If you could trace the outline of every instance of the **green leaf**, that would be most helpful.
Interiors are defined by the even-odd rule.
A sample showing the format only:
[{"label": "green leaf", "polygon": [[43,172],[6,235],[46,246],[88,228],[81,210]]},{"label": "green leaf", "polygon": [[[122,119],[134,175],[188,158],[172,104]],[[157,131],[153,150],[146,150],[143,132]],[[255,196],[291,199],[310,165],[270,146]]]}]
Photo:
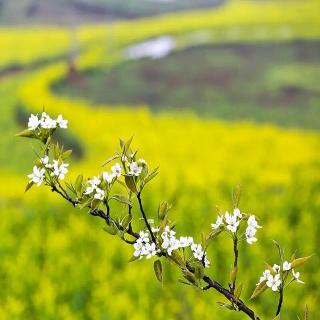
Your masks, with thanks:
[{"label": "green leaf", "polygon": [[152,179],[156,177],[159,172],[158,169],[160,168],[158,167],[156,168],[145,178],[144,183],[145,184],[146,184],[152,180]]},{"label": "green leaf", "polygon": [[126,175],[125,178],[125,182],[128,188],[134,193],[138,193],[137,187],[136,185],[134,176],[130,175]]},{"label": "green leaf", "polygon": [[178,279],[178,283],[179,282],[186,285],[190,286],[191,284],[188,282],[182,279]]},{"label": "green leaf", "polygon": [[70,149],[68,150],[67,150],[61,154],[61,160],[63,160],[63,161],[67,159],[71,156],[72,152],[72,150]]},{"label": "green leaf", "polygon": [[77,196],[81,196],[82,194],[82,187],[83,179],[83,175],[81,174],[82,175],[78,175],[76,179],[74,187],[76,191]]},{"label": "green leaf", "polygon": [[200,280],[203,278],[204,274],[204,267],[202,265],[199,265],[195,266],[194,270],[194,274],[197,279]]},{"label": "green leaf", "polygon": [[30,138],[37,138],[37,136],[34,132],[34,131],[26,129],[27,130],[24,130],[16,134],[16,136]]},{"label": "green leaf", "polygon": [[118,230],[114,224],[113,223],[109,225],[106,225],[103,229],[103,230],[112,235],[116,235],[118,232]]},{"label": "green leaf", "polygon": [[309,255],[311,256],[308,256],[300,258],[294,259],[291,263],[291,267],[294,268],[295,268],[303,264],[309,260],[313,255]]},{"label": "green leaf", "polygon": [[116,194],[114,195],[109,199],[113,199],[121,203],[128,204],[126,205],[131,205],[131,203],[128,197],[125,196],[120,194]]},{"label": "green leaf", "polygon": [[81,203],[78,204],[78,208],[81,209],[85,208],[89,206],[90,206],[92,199],[90,198],[86,200]]},{"label": "green leaf", "polygon": [[158,217],[160,220],[164,220],[166,217],[171,207],[167,201],[163,201],[159,204],[158,211]]},{"label": "green leaf", "polygon": [[53,152],[53,155],[55,159],[59,159],[60,155],[60,151],[59,144],[57,143],[53,145],[53,150],[52,148]]},{"label": "green leaf", "polygon": [[122,225],[124,229],[128,229],[127,228],[132,220],[132,215],[127,215],[122,219],[121,224]]},{"label": "green leaf", "polygon": [[218,305],[222,307],[226,308],[230,310],[236,310],[234,306],[231,304],[226,303],[222,302],[217,302]]},{"label": "green leaf", "polygon": [[263,281],[258,285],[256,287],[253,293],[250,298],[251,299],[253,299],[259,296],[260,295],[267,289],[266,281],[267,280]]},{"label": "green leaf", "polygon": [[219,228],[212,231],[207,237],[206,242],[206,246],[208,246],[211,240],[218,236],[220,233],[224,231],[224,227],[219,227]]},{"label": "green leaf", "polygon": [[119,157],[118,155],[115,155],[111,157],[104,161],[105,162],[101,165],[104,166],[108,164]]},{"label": "green leaf", "polygon": [[139,256],[135,256],[133,255],[129,260],[128,262],[131,263],[129,262],[133,262],[139,259]]},{"label": "green leaf", "polygon": [[129,149],[133,139],[133,136],[132,136],[125,142],[124,148],[125,154]]},{"label": "green leaf", "polygon": [[99,208],[98,207],[101,202],[101,200],[97,199],[93,199],[91,203],[91,208],[90,206],[91,210],[97,209],[95,208]]},{"label": "green leaf", "polygon": [[27,185],[25,189],[25,193],[26,192],[31,189],[31,188],[34,184],[31,180]]},{"label": "green leaf", "polygon": [[242,291],[243,287],[243,283],[241,283],[237,288],[236,286],[235,292],[234,294],[236,299],[238,300],[240,298]]},{"label": "green leaf", "polygon": [[237,273],[237,267],[233,267],[230,273],[230,283],[234,283],[232,282],[236,279]]},{"label": "green leaf", "polygon": [[182,272],[185,279],[192,284],[198,286],[198,282],[194,274],[189,271],[185,269]]},{"label": "green leaf", "polygon": [[184,267],[185,265],[185,263],[183,259],[179,253],[175,250],[176,251],[172,251],[171,256],[168,256],[169,261],[173,262],[175,264],[180,267]]},{"label": "green leaf", "polygon": [[158,281],[162,283],[163,281],[163,273],[162,264],[160,260],[159,259],[154,262],[154,270],[156,277],[158,280]]}]

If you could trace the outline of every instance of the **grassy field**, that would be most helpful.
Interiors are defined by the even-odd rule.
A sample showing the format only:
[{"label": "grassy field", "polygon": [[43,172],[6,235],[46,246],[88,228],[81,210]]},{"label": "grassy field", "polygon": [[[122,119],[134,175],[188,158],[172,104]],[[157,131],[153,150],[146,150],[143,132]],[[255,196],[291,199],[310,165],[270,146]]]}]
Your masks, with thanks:
[{"label": "grassy field", "polygon": [[[199,232],[208,229],[217,216],[214,211],[216,204],[227,210],[231,205],[231,190],[238,182],[243,185],[242,209],[260,216],[263,228],[259,234],[259,242],[252,247],[240,246],[243,253],[240,259],[240,281],[247,281],[244,291],[244,299],[248,298],[264,267],[264,260],[273,263],[276,255],[271,239],[277,239],[284,247],[288,255],[296,249],[300,256],[319,252],[320,167],[319,148],[320,140],[318,131],[305,131],[281,128],[272,124],[264,125],[246,121],[231,122],[206,119],[189,114],[152,113],[146,105],[133,107],[123,100],[117,109],[109,104],[94,105],[87,99],[62,97],[51,90],[53,84],[62,80],[68,75],[68,65],[63,61],[49,64],[44,68],[1,79],[0,88],[2,99],[0,173],[0,205],[2,217],[0,224],[0,276],[2,288],[0,295],[0,314],[5,319],[159,319],[212,319],[213,313],[219,319],[245,319],[241,315],[222,310],[213,302],[220,299],[215,293],[203,293],[168,281],[177,278],[175,270],[167,265],[165,269],[165,284],[162,288],[155,281],[151,266],[148,262],[126,263],[132,254],[132,249],[112,239],[100,229],[104,225],[86,214],[64,204],[47,190],[34,188],[29,194],[23,194],[27,174],[31,171],[34,155],[29,142],[15,139],[13,134],[21,129],[17,117],[17,110],[41,112],[43,106],[54,115],[61,113],[70,120],[70,133],[80,143],[84,153],[71,164],[69,178],[73,179],[80,170],[88,177],[100,171],[100,165],[115,149],[118,137],[135,136],[134,144],[151,166],[160,165],[160,176],[146,192],[145,205],[151,217],[161,199],[167,199],[174,204],[173,216],[179,224],[178,233],[189,233],[199,240]],[[319,5],[317,1],[295,2],[289,5],[277,2],[235,2],[216,11],[188,13],[131,22],[118,22],[113,27],[113,36],[117,41],[111,51],[104,39],[108,33],[107,26],[87,26],[78,30],[79,43],[84,44],[77,61],[78,68],[83,70],[108,66],[114,71],[125,67],[121,53],[124,47],[133,42],[164,34],[185,34],[193,30],[207,28],[220,29],[221,42],[249,42],[258,36],[253,28],[250,34],[248,26],[270,26],[271,33],[264,36],[266,40],[281,41],[279,29],[285,21],[292,31],[290,38],[302,39],[318,38],[319,32],[316,11]],[[302,272],[303,286],[296,285],[286,298],[282,319],[293,319],[302,314],[306,302],[314,319],[319,315],[317,304],[319,300],[319,257],[315,256]],[[223,283],[227,282],[224,272],[231,264],[231,253],[225,254],[228,238],[220,238],[208,253],[213,266],[209,273]],[[272,319],[276,297],[270,292],[257,302],[249,302],[264,319]],[[294,79],[298,71],[289,69],[284,73],[273,71],[269,83],[277,87]],[[302,68],[307,82],[298,85],[311,87],[309,72]],[[39,47],[31,44],[29,54],[34,50],[36,57],[50,55],[44,52],[36,56]],[[24,64],[23,52],[18,51],[15,61]],[[236,36],[228,31],[236,25],[242,30]],[[241,59],[231,50],[227,49],[231,59]],[[5,51],[8,58],[14,47],[6,47]],[[205,47],[186,52],[194,54]],[[284,50],[291,50],[289,45],[283,45]],[[12,64],[9,58],[3,66]],[[259,19],[254,15],[262,12]]]}]

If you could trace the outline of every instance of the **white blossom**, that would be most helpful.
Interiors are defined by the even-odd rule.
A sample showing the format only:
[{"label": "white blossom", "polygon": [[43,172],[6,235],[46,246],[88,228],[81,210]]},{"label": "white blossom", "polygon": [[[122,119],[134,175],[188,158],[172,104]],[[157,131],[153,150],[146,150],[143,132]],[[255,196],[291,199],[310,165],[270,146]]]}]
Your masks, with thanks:
[{"label": "white blossom", "polygon": [[139,159],[138,162],[140,165],[147,165],[147,164],[146,160],[143,159]]},{"label": "white blossom", "polygon": [[278,273],[279,271],[280,273],[280,266],[276,264],[274,264],[272,268],[274,271]]},{"label": "white blossom", "polygon": [[126,155],[122,155],[121,160],[123,161],[121,162],[126,162],[128,160]]},{"label": "white blossom", "polygon": [[45,171],[45,169],[43,168],[39,168],[36,166],[33,167],[33,171],[32,173],[28,175],[28,177],[30,180],[30,182],[32,182],[36,184],[38,186],[40,186],[44,179]]},{"label": "white blossom", "polygon": [[292,273],[294,280],[298,282],[299,283],[304,284],[304,282],[300,280],[300,272],[295,272],[293,268],[292,271]]},{"label": "white blossom", "polygon": [[211,224],[212,229],[214,230],[219,228],[221,224],[222,226],[223,222],[223,217],[219,215],[216,221],[216,223]]},{"label": "white blossom", "polygon": [[52,168],[53,170],[51,174],[51,176],[55,176],[62,180],[64,180],[65,176],[68,172],[67,166],[68,168],[69,164],[63,163],[59,165],[59,161],[57,160],[53,160],[53,164]]},{"label": "white blossom", "polygon": [[62,128],[66,129],[68,124],[68,120],[63,119],[62,115],[59,115],[56,120],[56,124],[61,128]]},{"label": "white blossom", "polygon": [[284,261],[283,266],[283,270],[285,271],[289,271],[290,270],[292,265],[288,261]]},{"label": "white blossom", "polygon": [[261,226],[259,226],[255,218],[255,215],[251,215],[248,219],[247,223],[248,225],[249,226],[256,229],[259,228],[261,228]]},{"label": "white blossom", "polygon": [[190,237],[184,236],[186,237],[181,236],[179,240],[180,244],[181,249],[182,248],[186,247],[191,246],[194,242],[193,238],[189,236]]},{"label": "white blossom", "polygon": [[111,167],[112,174],[113,176],[118,178],[119,177],[121,176],[121,167],[119,163],[116,163],[115,165]]},{"label": "white blossom", "polygon": [[47,168],[51,168],[52,166],[49,162],[49,158],[46,154],[44,157],[40,158],[40,163],[42,164]]},{"label": "white blossom", "polygon": [[43,128],[47,129],[51,129],[56,128],[57,124],[56,120],[51,119],[49,115],[44,112],[43,111],[40,121],[42,129]]},{"label": "white blossom", "polygon": [[180,242],[175,236],[175,232],[172,230],[167,226],[166,226],[163,233],[162,232],[161,237],[163,240],[161,247],[167,251],[168,255],[171,255],[173,250],[176,250],[180,248]]},{"label": "white blossom", "polygon": [[242,213],[241,215],[240,209],[236,208],[235,208],[233,212],[233,215],[236,217],[241,219],[242,217]]},{"label": "white blossom", "polygon": [[247,225],[247,226],[245,234],[247,243],[252,244],[252,243],[257,241],[257,239],[255,236],[257,229],[257,228],[261,228],[261,226],[259,226],[256,220],[254,215],[252,215],[248,218]]},{"label": "white blossom", "polygon": [[113,180],[114,177],[113,174],[111,174],[107,172],[103,172],[102,176],[105,181],[109,184],[111,184]]},{"label": "white blossom", "polygon": [[149,234],[147,232],[141,231],[140,230],[139,237],[133,245],[135,250],[134,252],[134,256],[142,258],[143,258],[144,255],[147,259],[149,259],[157,254],[156,244],[152,242],[150,242]]},{"label": "white blossom", "polygon": [[95,189],[96,187],[91,185],[87,187],[84,193],[84,194],[88,195],[92,193]]},{"label": "white blossom", "polygon": [[280,274],[275,274],[274,276],[271,274],[269,274],[267,278],[267,280],[266,285],[272,289],[274,291],[278,291],[281,284]]},{"label": "white blossom", "polygon": [[95,192],[94,198],[99,200],[103,200],[105,195],[104,191],[101,189],[97,187],[95,190],[96,194]]},{"label": "white blossom", "polygon": [[228,213],[230,212],[226,212],[224,216],[227,224],[227,229],[234,233],[236,232],[240,223],[240,221],[238,219],[237,215],[232,215]]},{"label": "white blossom", "polygon": [[31,114],[28,121],[28,130],[34,130],[39,127],[40,123],[40,120],[39,120],[37,115],[35,115]]},{"label": "white blossom", "polygon": [[139,166],[137,162],[132,162],[131,164],[130,162],[129,169],[130,169],[129,174],[136,176],[139,176],[141,173],[142,169],[143,168]]},{"label": "white blossom", "polygon": [[251,244],[257,241],[257,238],[255,236],[257,230],[254,228],[250,226],[249,225],[246,229],[245,236],[246,236],[246,240],[248,244]]},{"label": "white blossom", "polygon": [[258,283],[256,284],[258,285],[264,281],[265,281],[269,278],[268,277],[271,273],[269,269],[266,269],[263,273],[263,274],[260,278]]},{"label": "white blossom", "polygon": [[93,178],[88,181],[92,186],[97,186],[101,183],[101,179],[99,177],[95,176]]},{"label": "white blossom", "polygon": [[203,261],[206,268],[208,268],[210,266],[210,262],[207,258],[207,256],[205,252],[203,251],[202,246],[201,244],[197,244],[193,243],[192,245],[191,243],[191,248],[194,258],[202,262]]}]

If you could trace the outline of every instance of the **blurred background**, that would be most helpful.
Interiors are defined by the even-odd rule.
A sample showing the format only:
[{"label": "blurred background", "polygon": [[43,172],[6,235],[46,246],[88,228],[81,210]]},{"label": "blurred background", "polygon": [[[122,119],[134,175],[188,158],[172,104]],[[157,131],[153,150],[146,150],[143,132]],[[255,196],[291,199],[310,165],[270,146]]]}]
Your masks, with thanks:
[{"label": "blurred background", "polygon": [[[134,250],[102,231],[103,224],[83,211],[77,211],[43,187],[23,193],[36,156],[31,148],[38,148],[37,143],[15,138],[14,134],[25,127],[29,113],[40,113],[43,108],[54,117],[61,113],[69,120],[69,130],[58,138],[74,151],[68,178],[72,181],[80,171],[89,177],[100,172],[102,162],[114,153],[119,138],[135,137],[133,145],[139,149],[139,156],[146,159],[151,167],[160,166],[160,176],[145,190],[144,201],[150,218],[156,216],[158,203],[165,199],[173,203],[172,217],[177,223],[178,234],[190,234],[200,242],[200,231],[210,231],[210,224],[216,220],[216,205],[223,210],[230,210],[232,189],[238,184],[242,185],[241,207],[244,212],[255,213],[264,227],[258,233],[259,242],[253,245],[241,244],[239,281],[244,283],[243,300],[248,300],[267,262],[271,264],[277,262],[277,252],[271,240],[276,239],[284,248],[287,259],[294,251],[299,257],[319,252],[320,204],[320,86],[320,2],[315,0],[17,0],[0,0],[0,94],[1,106],[0,129],[0,239],[0,319],[7,319],[190,319],[246,319],[243,315],[220,308],[215,302],[224,300],[213,291],[203,293],[176,282],[179,276],[173,267],[165,265],[165,284],[161,287],[154,278],[151,262],[143,261],[127,264]],[[319,289],[320,281],[319,258],[317,254],[300,272],[305,285],[293,284],[286,293],[282,319],[302,318],[305,303],[309,306],[311,319],[319,318]],[[209,274],[226,286],[232,260],[231,243],[229,237],[221,236],[210,247],[208,254],[212,264]],[[247,302],[265,319],[273,319],[278,296],[269,290],[258,301]]]}]

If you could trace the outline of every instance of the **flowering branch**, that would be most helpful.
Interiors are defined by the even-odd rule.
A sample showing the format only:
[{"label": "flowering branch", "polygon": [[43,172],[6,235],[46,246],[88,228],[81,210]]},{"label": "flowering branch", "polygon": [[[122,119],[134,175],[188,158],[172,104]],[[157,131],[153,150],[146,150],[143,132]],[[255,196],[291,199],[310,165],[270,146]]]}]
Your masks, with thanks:
[{"label": "flowering branch", "polygon": [[[145,159],[136,159],[137,151],[131,149],[132,137],[128,141],[120,140],[120,149],[110,158],[104,162],[103,167],[119,159],[120,160],[111,166],[110,171],[104,171],[93,177],[85,179],[79,174],[73,183],[63,182],[68,171],[69,164],[65,162],[71,154],[71,150],[64,151],[58,143],[53,143],[52,137],[57,129],[66,129],[68,122],[59,115],[55,120],[44,112],[40,115],[30,115],[27,129],[21,132],[19,136],[35,139],[41,141],[43,146],[33,168],[33,172],[28,175],[29,180],[26,191],[35,186],[46,185],[75,207],[81,209],[87,209],[92,216],[100,217],[106,223],[104,230],[112,236],[117,236],[126,243],[133,246],[134,252],[130,261],[155,258],[154,265],[155,275],[159,281],[163,281],[163,269],[161,259],[166,259],[181,270],[182,278],[178,281],[205,291],[212,288],[227,299],[227,303],[219,302],[220,306],[231,310],[243,312],[251,319],[261,320],[241,299],[242,285],[237,285],[239,246],[240,241],[245,240],[250,246],[257,241],[256,234],[261,227],[258,223],[255,215],[241,212],[239,208],[240,191],[238,191],[232,212],[219,212],[216,222],[211,224],[211,231],[207,235],[203,234],[201,243],[197,243],[191,236],[177,236],[174,230],[175,225],[170,219],[169,213],[171,207],[165,200],[159,204],[156,222],[148,218],[143,206],[142,193],[146,185],[155,178],[158,173],[158,167],[151,172]],[[308,260],[311,256],[300,258],[291,257],[288,261],[284,261],[283,252],[280,246],[276,243],[279,252],[280,264],[268,265],[260,279],[250,299],[252,299],[262,294],[268,288],[275,292],[279,292],[279,298],[276,315],[280,314],[283,302],[285,289],[294,282],[303,283],[300,279],[300,273],[293,270]],[[230,274],[229,289],[207,275],[204,270],[210,267],[210,263],[207,253],[207,248],[221,233],[225,233],[232,237],[234,261]],[[134,230],[132,222],[139,218],[133,213],[132,195],[136,195],[144,226],[140,231]],[[116,201],[126,206],[128,214],[123,217],[111,212],[111,201]],[[123,193],[115,193],[115,184],[123,188]]]}]

